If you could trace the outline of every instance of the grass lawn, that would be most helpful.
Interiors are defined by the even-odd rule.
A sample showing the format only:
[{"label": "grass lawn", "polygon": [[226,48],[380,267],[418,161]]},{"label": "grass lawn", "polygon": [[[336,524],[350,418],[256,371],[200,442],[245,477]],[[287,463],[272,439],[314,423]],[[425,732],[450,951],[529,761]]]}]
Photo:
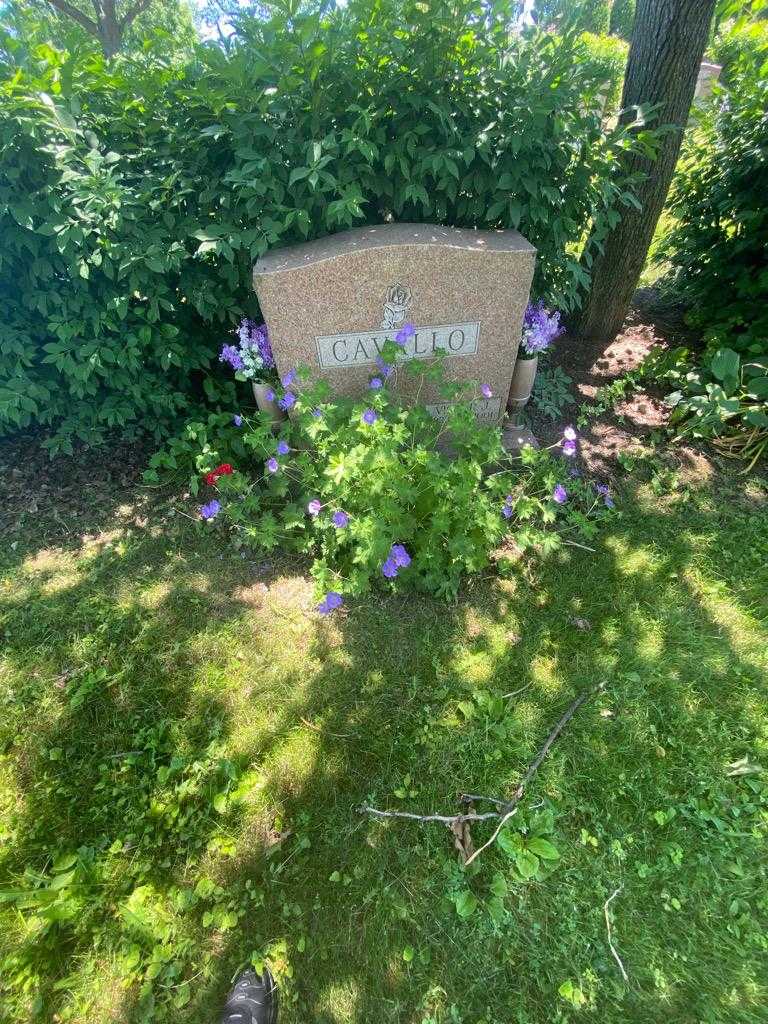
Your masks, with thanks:
[{"label": "grass lawn", "polygon": [[[310,582],[297,563],[246,561],[226,547],[223,536],[157,504],[139,512],[115,505],[83,540],[82,526],[43,544],[33,515],[5,537],[0,554],[0,939],[0,1020],[211,1022],[234,972],[251,957],[268,956],[281,982],[285,1023],[543,1024],[587,1019],[609,1024],[765,1022],[768,1002],[768,520],[766,485],[733,478],[695,485],[679,474],[660,473],[620,486],[620,514],[606,525],[593,553],[569,547],[544,562],[522,561],[514,578],[474,580],[454,607],[419,598],[370,597],[325,620],[314,613]],[[495,846],[464,873],[444,827],[369,820],[356,811],[363,802],[408,810],[455,809],[458,791],[506,796],[575,694],[602,681],[607,687],[578,712],[530,786],[513,831],[542,828],[561,856],[541,862],[539,877],[522,882],[505,850]],[[604,904],[620,888],[609,909],[614,944],[629,976],[625,984],[609,948]],[[767,770],[734,775],[728,766],[745,758]],[[491,833],[477,825],[476,845]]]}]

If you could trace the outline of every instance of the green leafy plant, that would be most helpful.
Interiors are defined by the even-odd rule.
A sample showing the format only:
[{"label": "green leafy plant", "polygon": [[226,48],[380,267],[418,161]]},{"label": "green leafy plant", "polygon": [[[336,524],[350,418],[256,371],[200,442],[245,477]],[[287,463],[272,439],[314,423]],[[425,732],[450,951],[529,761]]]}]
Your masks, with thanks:
[{"label": "green leafy plant", "polygon": [[242,17],[228,51],[200,45],[190,59],[147,51],[105,61],[95,52],[57,52],[47,45],[29,50],[6,32],[8,60],[0,69],[0,290],[4,313],[0,331],[0,433],[38,425],[47,429],[49,449],[69,451],[76,440],[96,445],[112,433],[168,436],[184,421],[233,405],[235,392],[215,356],[242,316],[257,316],[251,284],[252,262],[267,249],[363,224],[395,219],[521,230],[539,250],[536,291],[566,311],[576,307],[589,278],[576,254],[591,223],[590,246],[633,200],[633,181],[622,172],[622,156],[629,147],[650,145],[652,134],[602,126],[600,94],[604,83],[577,32],[509,34],[507,11],[469,0],[431,5],[355,0],[342,8],[269,8],[264,17]]},{"label": "green leafy plant", "polygon": [[713,438],[723,453],[746,460],[748,472],[768,448],[768,357],[744,361],[735,350],[720,349],[701,367],[667,374],[668,379],[676,378],[681,386],[666,399],[673,408],[671,419],[678,437],[692,436]]},{"label": "green leafy plant", "polygon": [[[471,406],[476,388],[444,380],[444,353],[429,362],[413,359],[399,363],[401,351],[393,341],[385,342],[381,354],[382,375],[372,379],[370,397],[362,401],[331,399],[326,382],[301,385],[308,372],[285,375],[281,402],[294,416],[276,440],[267,416],[245,421],[242,444],[253,453],[253,468],[225,464],[205,474],[213,497],[200,508],[201,518],[211,521],[221,513],[232,527],[236,543],[263,550],[295,550],[313,555],[312,574],[324,599],[319,610],[328,612],[341,603],[342,595],[364,594],[376,581],[396,589],[404,586],[455,599],[463,576],[484,568],[511,528],[518,548],[554,549],[571,532],[590,538],[610,502],[584,479],[570,476],[565,462],[546,450],[524,449],[520,463],[513,464],[502,447],[500,430],[478,424]],[[397,397],[396,382],[400,373],[419,378],[418,390],[428,381],[450,405],[445,419],[436,419],[421,405],[402,406]],[[575,453],[576,440],[565,439],[562,451]]]},{"label": "green leafy plant", "polygon": [[604,113],[609,116],[617,111],[621,96],[629,48],[629,44],[617,35],[602,35],[587,31],[581,37],[586,50],[587,60],[593,68],[603,84],[602,91],[604,98]]},{"label": "green leafy plant", "polygon": [[540,361],[535,380],[531,400],[537,410],[551,420],[556,420],[560,418],[568,406],[575,404],[575,398],[571,390],[573,379],[559,366],[542,366]]},{"label": "green leafy plant", "polygon": [[631,39],[635,16],[636,0],[613,0],[610,13],[610,25],[609,30],[612,35],[617,36],[628,41]]},{"label": "green leafy plant", "polygon": [[522,820],[516,829],[506,826],[499,834],[497,844],[510,860],[512,877],[518,883],[542,880],[552,873],[560,857],[560,853],[549,837],[554,833],[554,813],[550,807],[532,815],[529,821]]},{"label": "green leafy plant", "polygon": [[753,67],[758,67],[768,58],[768,20],[758,20],[750,22],[745,21],[734,26],[719,34],[712,45],[712,59],[723,67],[719,81],[729,86],[734,78],[738,79],[740,65],[745,57]]},{"label": "green leafy plant", "polygon": [[768,306],[764,300],[768,286],[768,214],[764,200],[768,186],[768,163],[765,159],[766,113],[768,106],[768,80],[761,69],[768,51],[759,56],[745,57],[734,70],[729,90],[719,90],[715,102],[697,114],[696,126],[688,133],[671,194],[669,210],[674,225],[659,247],[658,258],[672,265],[666,284],[689,306],[688,323],[702,331],[708,355],[727,347],[748,358],[768,353]]}]

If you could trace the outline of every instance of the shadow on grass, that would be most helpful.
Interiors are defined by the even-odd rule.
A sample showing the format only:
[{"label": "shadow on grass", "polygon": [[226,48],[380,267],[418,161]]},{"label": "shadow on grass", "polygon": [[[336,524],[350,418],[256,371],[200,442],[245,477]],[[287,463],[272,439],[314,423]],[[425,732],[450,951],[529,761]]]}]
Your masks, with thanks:
[{"label": "shadow on grass", "polygon": [[[0,733],[15,803],[0,878],[15,885],[25,868],[44,873],[57,853],[87,846],[97,867],[73,920],[54,926],[48,940],[14,923],[14,964],[32,963],[46,1021],[64,1008],[72,1020],[92,1020],[100,1003],[106,1019],[212,1021],[235,970],[254,953],[268,955],[279,972],[286,1022],[385,1021],[547,1022],[567,1019],[570,1005],[557,991],[568,978],[604,1021],[759,1021],[766,991],[756,964],[765,863],[757,847],[766,796],[725,775],[725,764],[765,746],[765,632],[757,616],[767,588],[758,557],[768,541],[765,519],[674,502],[663,511],[641,509],[608,527],[596,554],[569,549],[536,568],[523,563],[515,579],[474,581],[454,608],[421,598],[369,597],[329,621],[314,615],[308,582],[291,565],[245,563],[190,527],[162,532],[148,525],[84,547],[75,563],[61,552],[19,553],[13,581],[0,595],[9,716]],[[494,873],[510,869],[501,851],[489,851],[469,878],[459,870],[449,834],[439,827],[369,821],[356,811],[362,803],[419,810],[451,810],[460,791],[507,795],[574,694],[605,680],[608,690],[580,711],[531,786],[528,803],[546,801],[555,810],[560,865],[546,882],[510,886],[502,922],[485,910]],[[621,884],[616,930],[631,980],[623,985],[606,942],[603,902]],[[758,556],[722,558],[724,528],[749,533]],[[140,968],[156,974],[146,991],[115,986],[137,948]],[[481,907],[465,921],[458,919],[448,893],[470,887]],[[487,713],[477,694],[506,695],[503,713]],[[238,924],[203,918],[230,905]],[[202,877],[218,887],[214,896],[194,895]]]}]

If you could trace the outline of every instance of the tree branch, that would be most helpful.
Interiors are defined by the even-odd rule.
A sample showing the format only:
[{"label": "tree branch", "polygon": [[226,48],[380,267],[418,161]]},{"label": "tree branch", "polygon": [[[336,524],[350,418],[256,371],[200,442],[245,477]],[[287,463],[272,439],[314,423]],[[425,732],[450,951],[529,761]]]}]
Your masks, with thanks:
[{"label": "tree branch", "polygon": [[151,0],[139,0],[139,2],[130,10],[118,22],[122,31],[125,31],[135,19],[149,7]]},{"label": "tree branch", "polygon": [[496,811],[482,814],[470,813],[451,815],[443,815],[435,813],[429,814],[422,814],[400,811],[385,811],[376,809],[364,804],[359,809],[359,813],[381,818],[400,818],[414,820],[421,823],[432,822],[438,822],[448,825],[470,821],[480,821],[492,819],[498,819],[499,815]]},{"label": "tree branch", "polygon": [[452,815],[445,815],[434,813],[423,814],[401,811],[384,811],[365,805],[359,808],[359,813],[381,818],[397,818],[413,820],[421,823],[438,822],[449,827],[466,822],[495,820],[499,823],[490,839],[466,859],[465,864],[469,865],[474,860],[495,841],[506,822],[517,813],[518,805],[523,796],[527,786],[546,757],[554,742],[582,704],[594,694],[603,690],[606,684],[602,683],[593,689],[585,691],[574,700],[550,733],[536,757],[529,767],[509,800],[502,800],[491,797],[462,794],[459,800],[463,803],[482,800],[496,805],[498,810],[480,814],[474,812]]},{"label": "tree branch", "polygon": [[65,0],[47,0],[55,9],[78,23],[90,33],[98,38],[99,34],[99,29],[97,23],[85,15],[77,8]]}]

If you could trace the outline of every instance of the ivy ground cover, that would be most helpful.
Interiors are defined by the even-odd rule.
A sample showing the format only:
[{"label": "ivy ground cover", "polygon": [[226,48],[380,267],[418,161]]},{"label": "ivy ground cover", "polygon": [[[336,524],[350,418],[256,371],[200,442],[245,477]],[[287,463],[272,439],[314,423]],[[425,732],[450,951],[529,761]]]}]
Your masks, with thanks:
[{"label": "ivy ground cover", "polygon": [[[541,563],[522,561],[513,576],[476,579],[454,606],[420,597],[367,596],[328,618],[315,613],[311,583],[298,562],[251,562],[226,549],[210,529],[181,515],[189,506],[125,489],[94,509],[98,480],[76,510],[57,495],[57,518],[26,508],[0,545],[0,1020],[210,1022],[237,967],[268,957],[279,979],[285,1024],[376,1021],[467,1024],[663,1021],[747,1024],[764,1020],[766,1002],[768,761],[768,521],[765,483],[721,480],[709,487],[651,474],[617,489],[619,509],[590,551],[563,548]],[[507,795],[574,694],[603,681],[606,689],[580,711],[535,778],[511,835],[529,826],[547,837],[535,875],[521,880],[518,862],[499,846],[464,874],[442,828],[368,820],[356,808],[453,809],[458,791]],[[608,912],[626,983],[610,950],[603,906],[617,888]]]}]

